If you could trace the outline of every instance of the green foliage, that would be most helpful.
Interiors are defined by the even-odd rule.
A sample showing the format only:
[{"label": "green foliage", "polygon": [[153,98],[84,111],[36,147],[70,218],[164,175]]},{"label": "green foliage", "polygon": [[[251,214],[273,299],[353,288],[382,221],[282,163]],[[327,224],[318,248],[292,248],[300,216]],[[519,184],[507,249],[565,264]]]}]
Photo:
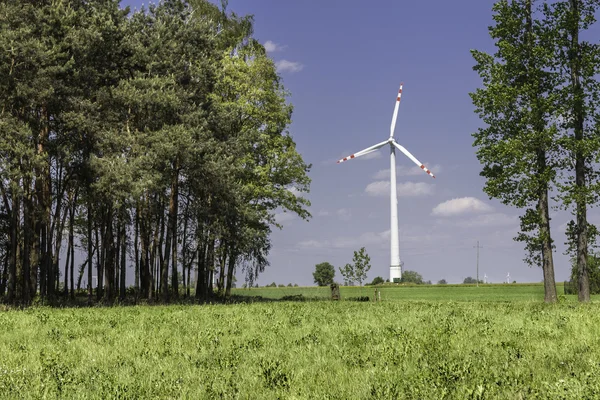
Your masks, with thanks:
[{"label": "green foliage", "polygon": [[354,269],[352,264],[348,263],[343,267],[339,267],[340,274],[341,274],[344,280],[344,285],[347,286],[352,285],[355,279],[354,276]]},{"label": "green foliage", "polygon": [[373,279],[373,281],[369,284],[372,285],[380,285],[386,282],[384,280],[382,277],[378,276]]},{"label": "green foliage", "polygon": [[495,3],[493,7],[495,24],[489,28],[491,38],[495,40],[496,52],[492,55],[473,49],[472,54],[476,62],[474,69],[482,77],[483,87],[470,94],[477,113],[486,125],[473,135],[478,159],[484,166],[480,175],[486,178],[484,190],[490,197],[498,198],[505,204],[527,209],[521,217],[521,231],[516,239],[525,243],[527,253],[526,260],[529,264],[542,266],[542,244],[546,241],[551,247],[551,239],[546,229],[544,219],[548,209],[547,196],[549,186],[555,180],[558,164],[558,125],[556,121],[560,96],[555,89],[558,77],[550,67],[554,56],[551,41],[554,34],[543,21],[535,20],[530,0],[506,1],[502,0]]},{"label": "green foliage", "polygon": [[319,286],[327,286],[334,282],[335,270],[334,266],[327,262],[323,262],[316,265],[313,274],[314,282]]},{"label": "green foliage", "polygon": [[442,285],[448,284],[446,283],[448,282],[444,279],[442,279],[438,281],[437,284]]},{"label": "green foliage", "polygon": [[362,285],[362,282],[367,278],[367,274],[371,267],[370,262],[370,257],[366,252],[365,247],[361,247],[361,249],[357,252],[356,250],[354,253],[353,259],[354,277],[356,281],[358,281],[359,285]]},{"label": "green foliage", "polygon": [[[590,290],[590,294],[600,294],[600,256],[592,253],[588,255],[587,262],[588,274]],[[571,262],[571,272],[570,283],[576,283],[578,279],[578,268],[576,260],[572,259]],[[578,285],[572,285],[574,289],[573,293],[578,293]]]},{"label": "green foliage", "polygon": [[481,280],[478,281],[478,280],[469,276],[463,280],[463,284],[475,284],[479,283],[483,284],[484,282]]},{"label": "green foliage", "polygon": [[401,283],[403,283],[424,284],[423,278],[422,278],[421,274],[418,273],[414,271],[407,270],[402,272]]},{"label": "green foliage", "polygon": [[[270,236],[277,211],[292,212],[307,221],[309,201],[303,195],[309,191],[311,166],[304,162],[289,131],[293,108],[274,64],[253,35],[253,16],[238,16],[203,0],[167,0],[134,12],[120,9],[116,0],[38,2],[10,0],[0,3],[0,104],[0,194],[4,203],[11,205],[9,221],[17,221],[5,231],[18,232],[22,259],[31,260],[32,272],[19,267],[11,257],[10,282],[21,282],[22,288],[10,288],[11,300],[25,296],[26,282],[22,275],[36,276],[31,285],[45,296],[55,291],[58,273],[51,260],[66,259],[60,250],[66,215],[76,215],[75,240],[89,246],[85,250],[107,255],[83,272],[99,276],[98,296],[113,297],[119,264],[114,259],[121,250],[136,256],[136,291],[143,298],[155,298],[157,287],[165,300],[176,294],[183,272],[191,267],[196,250],[203,255],[198,261],[199,297],[208,295],[207,272],[220,262],[227,269],[218,292],[227,294],[234,282],[234,269],[244,270],[249,286],[268,265],[267,257],[271,247]],[[157,260],[158,276],[149,267]],[[95,242],[93,235],[95,229],[102,233]],[[44,249],[32,243],[47,243]]]}]

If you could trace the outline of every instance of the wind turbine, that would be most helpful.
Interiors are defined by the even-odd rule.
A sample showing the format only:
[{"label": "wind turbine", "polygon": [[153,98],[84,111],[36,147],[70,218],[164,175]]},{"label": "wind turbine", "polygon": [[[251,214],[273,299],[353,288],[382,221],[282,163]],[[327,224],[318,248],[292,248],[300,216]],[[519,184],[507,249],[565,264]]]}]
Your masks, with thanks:
[{"label": "wind turbine", "polygon": [[394,109],[390,129],[390,135],[387,140],[367,148],[349,156],[337,161],[339,163],[371,153],[386,145],[390,146],[390,207],[391,211],[390,220],[390,282],[394,282],[395,278],[401,279],[402,274],[402,268],[399,251],[398,223],[397,206],[396,181],[395,148],[399,150],[434,179],[435,177],[432,172],[428,169],[409,152],[402,146],[397,143],[394,138],[394,133],[401,96],[403,84],[401,82]]},{"label": "wind turbine", "polygon": [[510,273],[508,273],[507,276],[507,283],[510,283]]},{"label": "wind turbine", "polygon": [[487,276],[488,275],[484,274],[484,283],[487,283]]}]

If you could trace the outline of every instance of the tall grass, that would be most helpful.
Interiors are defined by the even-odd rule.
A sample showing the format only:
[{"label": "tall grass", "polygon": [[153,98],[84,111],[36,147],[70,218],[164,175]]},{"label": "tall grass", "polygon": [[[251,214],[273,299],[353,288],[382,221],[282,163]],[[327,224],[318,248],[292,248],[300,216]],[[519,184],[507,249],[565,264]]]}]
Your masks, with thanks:
[{"label": "tall grass", "polygon": [[346,301],[282,302],[202,306],[160,306],[77,309],[54,309],[40,308],[0,312],[0,398],[84,398],[88,399],[131,398],[157,399],[178,398],[321,399],[464,398],[550,398],[585,399],[600,398],[600,304],[579,305],[567,303],[551,306],[538,302],[481,302],[427,301],[364,303]]}]

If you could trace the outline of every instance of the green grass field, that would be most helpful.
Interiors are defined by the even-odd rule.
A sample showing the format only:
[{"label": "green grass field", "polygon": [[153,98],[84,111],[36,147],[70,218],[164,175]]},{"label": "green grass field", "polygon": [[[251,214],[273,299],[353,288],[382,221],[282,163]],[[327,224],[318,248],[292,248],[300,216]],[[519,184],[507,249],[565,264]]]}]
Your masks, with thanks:
[{"label": "green grass field", "polygon": [[[544,305],[538,285],[468,287],[385,288],[382,302],[326,301],[260,301],[225,305],[190,305],[52,309],[43,307],[0,312],[0,399],[62,398],[101,399],[200,399],[394,399],[398,398],[423,399],[512,399],[533,398],[589,399],[600,398],[600,303],[596,296],[591,304],[580,305],[569,295],[556,305]],[[284,288],[250,289],[275,299]],[[361,296],[360,288],[342,288],[342,297]],[[309,288],[295,288],[306,296],[314,296]],[[298,294],[288,288],[284,296]]]},{"label": "green grass field", "polygon": [[[544,295],[543,285],[539,283],[529,284],[492,284],[476,286],[472,285],[444,285],[384,286],[378,287],[382,301],[419,301],[423,300],[438,301],[481,301],[485,302],[494,301],[543,301]],[[234,289],[231,293],[241,296],[260,297],[268,299],[279,299],[288,296],[296,296],[301,295],[307,298],[328,298],[331,294],[329,287],[262,287],[264,288]],[[375,292],[375,287],[340,287],[341,299],[362,296],[368,296],[373,299]],[[560,297],[564,292],[563,283],[557,283],[557,291]],[[569,295],[562,298],[567,301],[577,301],[577,295]]]}]

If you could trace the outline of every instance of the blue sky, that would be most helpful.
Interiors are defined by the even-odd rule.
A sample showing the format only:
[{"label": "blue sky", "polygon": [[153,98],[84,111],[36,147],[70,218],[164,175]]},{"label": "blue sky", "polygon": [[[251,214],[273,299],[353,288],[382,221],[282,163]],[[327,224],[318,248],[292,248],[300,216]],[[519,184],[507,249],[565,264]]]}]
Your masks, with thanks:
[{"label": "blue sky", "polygon": [[[480,241],[480,279],[487,275],[488,281],[502,282],[509,272],[511,281],[530,282],[542,280],[541,268],[527,266],[523,261],[524,247],[511,239],[517,235],[519,210],[504,206],[483,193],[484,180],[479,175],[481,168],[472,145],[472,134],[481,125],[468,94],[482,83],[474,70],[470,49],[495,51],[486,29],[492,22],[492,0],[464,0],[458,3],[445,0],[417,1],[333,1],[229,0],[228,9],[240,15],[253,14],[255,18],[255,37],[266,46],[278,67],[295,109],[290,130],[305,160],[313,165],[311,173],[311,222],[305,222],[286,214],[278,215],[285,228],[272,234],[271,266],[257,279],[260,286],[271,282],[313,285],[314,264],[329,260],[336,268],[336,280],[343,281],[337,268],[352,260],[353,251],[364,245],[371,258],[369,281],[376,276],[389,277],[389,151],[386,147],[366,157],[339,164],[336,160],[387,139],[399,82],[405,83],[395,131],[395,139],[434,172],[435,180],[422,171],[415,171],[411,161],[397,151],[400,254],[405,269],[417,271],[427,280],[435,282],[443,278],[454,283],[476,274],[476,242]],[[568,213],[553,211],[552,230],[556,242],[555,269],[557,281],[567,279],[570,272],[569,259],[563,255],[564,227],[570,217]],[[141,0],[123,0],[122,5],[140,6]],[[598,213],[591,210],[590,221],[599,223]]]}]

